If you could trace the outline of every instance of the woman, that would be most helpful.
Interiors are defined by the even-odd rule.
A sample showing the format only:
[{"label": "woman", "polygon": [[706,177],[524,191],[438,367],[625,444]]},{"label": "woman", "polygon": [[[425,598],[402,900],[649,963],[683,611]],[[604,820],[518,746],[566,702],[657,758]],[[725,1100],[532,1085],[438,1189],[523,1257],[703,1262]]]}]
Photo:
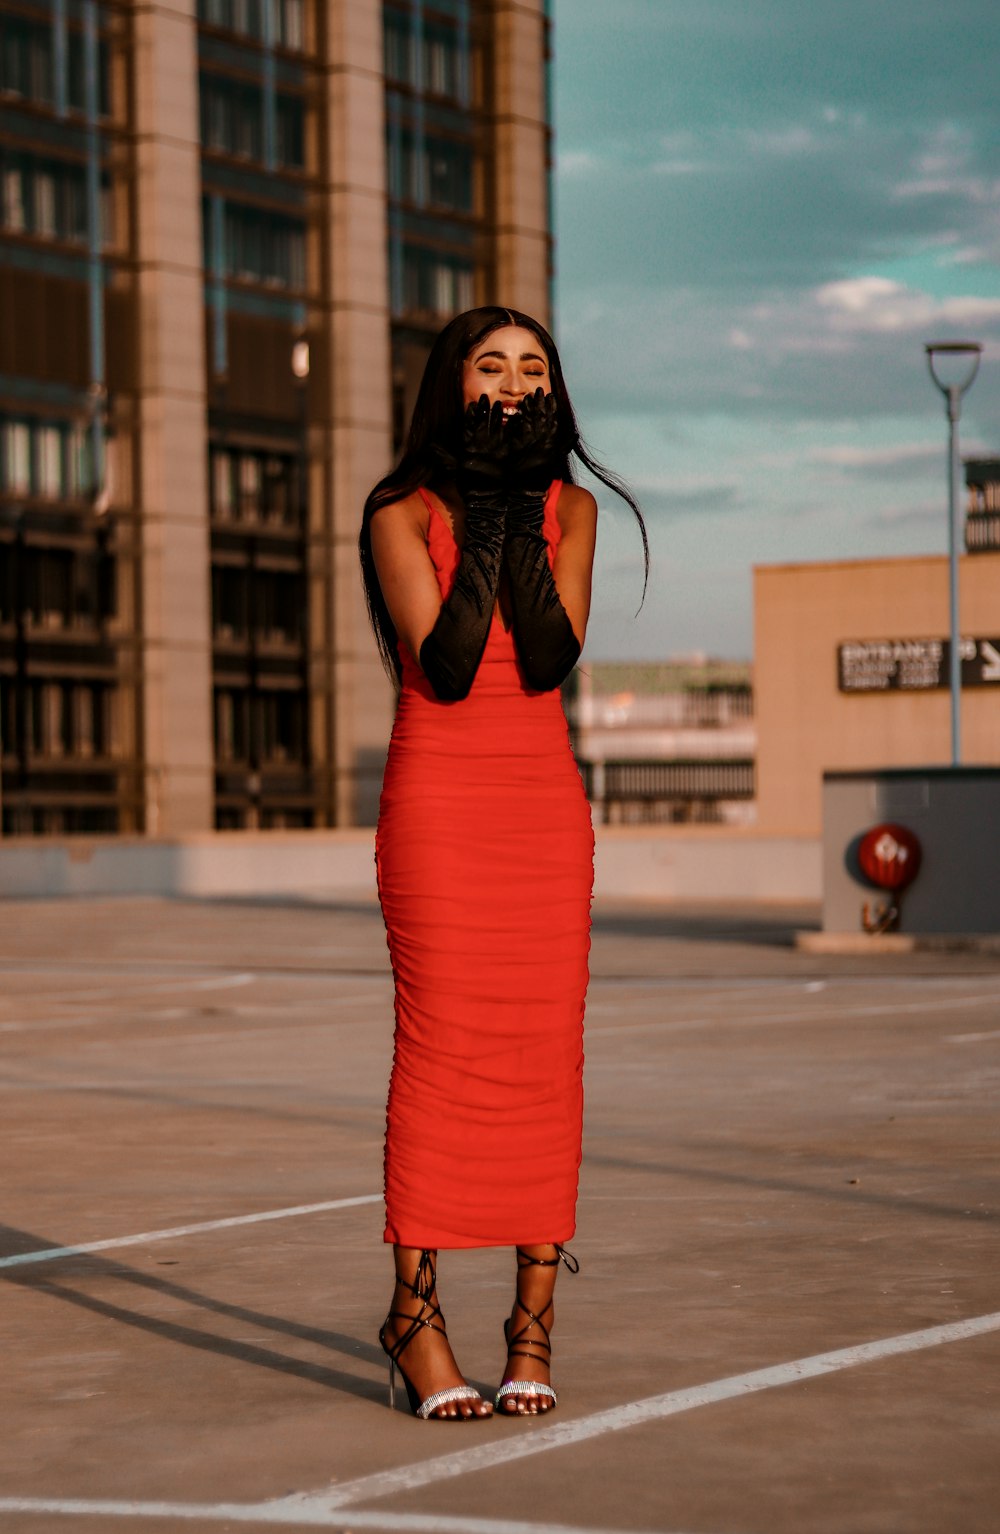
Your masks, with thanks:
[{"label": "woman", "polygon": [[587,979],[594,846],[589,809],[570,749],[558,689],[579,656],[588,620],[597,510],[593,496],[571,482],[570,451],[636,507],[623,485],[592,464],[581,444],[554,343],[542,326],[522,313],[489,306],[456,317],[440,335],[429,357],[401,463],[373,489],[364,509],[360,556],[379,650],[402,684],[381,799],[375,856],[396,991],[396,1034],[386,1133],[386,1241],[393,1243],[397,1288],[379,1339],[390,1360],[390,1406],[398,1366],[414,1413],[446,1421],[486,1417],[493,1410],[462,1377],[449,1346],[435,1288],[438,1249],[511,1244],[516,1250],[515,1300],[504,1330],[509,1356],[494,1406],[509,1415],[546,1412],[557,1402],[549,1377],[555,1274],[574,1229],[582,1118],[582,1025]]}]

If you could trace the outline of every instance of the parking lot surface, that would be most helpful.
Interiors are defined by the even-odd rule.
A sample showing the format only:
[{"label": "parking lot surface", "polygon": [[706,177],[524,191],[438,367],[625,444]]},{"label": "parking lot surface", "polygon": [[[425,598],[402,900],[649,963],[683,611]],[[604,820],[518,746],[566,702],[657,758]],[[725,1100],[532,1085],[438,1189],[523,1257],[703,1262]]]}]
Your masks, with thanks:
[{"label": "parking lot surface", "polygon": [[[995,954],[835,955],[796,952],[792,934],[817,912],[765,906],[596,906],[587,1030],[586,1121],[576,1253],[582,1272],[560,1278],[554,1346],[559,1409],[545,1421],[428,1424],[387,1409],[385,1361],[375,1337],[390,1297],[380,1195],[384,1103],[392,1040],[392,988],[380,915],[373,906],[117,900],[6,903],[0,907],[0,1084],[3,1209],[0,1231],[0,1534],[218,1530],[248,1526],[455,1534],[912,1534],[995,1534],[1000,1525],[1000,1201],[997,1183],[1000,975]],[[485,1393],[503,1370],[501,1322],[512,1301],[512,1254],[491,1250],[441,1254],[440,1292],[457,1355]]]}]

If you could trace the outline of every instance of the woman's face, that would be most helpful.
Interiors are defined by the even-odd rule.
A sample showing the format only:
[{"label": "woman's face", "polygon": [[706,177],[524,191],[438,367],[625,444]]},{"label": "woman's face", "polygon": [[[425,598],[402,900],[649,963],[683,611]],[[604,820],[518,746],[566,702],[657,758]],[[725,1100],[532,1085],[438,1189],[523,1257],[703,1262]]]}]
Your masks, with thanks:
[{"label": "woman's face", "polygon": [[476,403],[485,393],[491,405],[498,401],[504,406],[505,417],[515,415],[522,400],[540,387],[547,394],[551,393],[550,369],[542,344],[532,331],[518,326],[508,325],[494,330],[479,342],[467,356],[463,365],[463,404]]}]

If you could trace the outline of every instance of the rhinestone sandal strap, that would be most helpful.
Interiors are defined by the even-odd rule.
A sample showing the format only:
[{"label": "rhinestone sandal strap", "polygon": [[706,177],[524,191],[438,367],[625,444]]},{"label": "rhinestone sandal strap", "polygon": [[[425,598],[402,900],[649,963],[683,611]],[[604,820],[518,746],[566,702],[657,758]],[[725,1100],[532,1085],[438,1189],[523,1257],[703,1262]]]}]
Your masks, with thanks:
[{"label": "rhinestone sandal strap", "polygon": [[508,1397],[534,1394],[550,1397],[555,1405],[557,1401],[557,1394],[551,1386],[525,1380],[506,1381],[497,1391],[494,1398],[494,1406],[498,1406],[503,1399]]},{"label": "rhinestone sandal strap", "polygon": [[453,1387],[434,1393],[421,1403],[416,1413],[418,1417],[425,1420],[440,1406],[463,1400],[482,1400],[481,1395],[475,1388],[467,1385]]}]

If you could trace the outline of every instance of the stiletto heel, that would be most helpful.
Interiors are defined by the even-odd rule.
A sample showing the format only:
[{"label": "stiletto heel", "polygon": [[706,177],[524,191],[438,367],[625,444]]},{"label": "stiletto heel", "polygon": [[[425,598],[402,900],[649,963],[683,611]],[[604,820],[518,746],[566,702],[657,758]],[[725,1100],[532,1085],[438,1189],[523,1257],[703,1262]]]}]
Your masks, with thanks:
[{"label": "stiletto heel", "polygon": [[[397,1284],[421,1302],[421,1310],[415,1315],[392,1308],[378,1334],[380,1343],[389,1360],[389,1409],[395,1409],[395,1376],[397,1368],[404,1384],[411,1412],[425,1421],[441,1406],[464,1400],[482,1401],[482,1397],[474,1387],[464,1384],[433,1393],[422,1401],[399,1360],[401,1356],[422,1326],[446,1336],[445,1325],[434,1325],[435,1319],[443,1320],[441,1309],[431,1298],[435,1291],[436,1275],[430,1251],[422,1250],[412,1285],[397,1277]],[[396,1317],[410,1323],[394,1344],[388,1341],[386,1331],[389,1322]],[[467,1418],[460,1413],[455,1418],[435,1418],[435,1420],[472,1420],[481,1414],[473,1413]]]},{"label": "stiletto heel", "polygon": [[[520,1247],[516,1248],[517,1272],[516,1293],[514,1311],[520,1310],[527,1320],[517,1331],[512,1331],[514,1315],[504,1321],[503,1330],[509,1363],[512,1358],[523,1357],[550,1366],[552,1350],[549,1330],[543,1319],[553,1307],[552,1296],[537,1316],[522,1300],[520,1290],[520,1275],[526,1268],[534,1266],[558,1268],[561,1261],[571,1273],[579,1272],[579,1264],[576,1258],[559,1244],[555,1244],[556,1256],[552,1259],[543,1259],[532,1256]],[[556,1406],[558,1397],[552,1386],[529,1380],[508,1380],[501,1384],[495,1395],[493,1404],[501,1416],[524,1415],[519,1408],[515,1411],[501,1410],[501,1404],[505,1399],[531,1395],[548,1397],[552,1404],[543,1409],[546,1413]],[[542,1335],[530,1338],[527,1334],[536,1326]],[[530,1352],[529,1348],[537,1348],[540,1352]]]}]

